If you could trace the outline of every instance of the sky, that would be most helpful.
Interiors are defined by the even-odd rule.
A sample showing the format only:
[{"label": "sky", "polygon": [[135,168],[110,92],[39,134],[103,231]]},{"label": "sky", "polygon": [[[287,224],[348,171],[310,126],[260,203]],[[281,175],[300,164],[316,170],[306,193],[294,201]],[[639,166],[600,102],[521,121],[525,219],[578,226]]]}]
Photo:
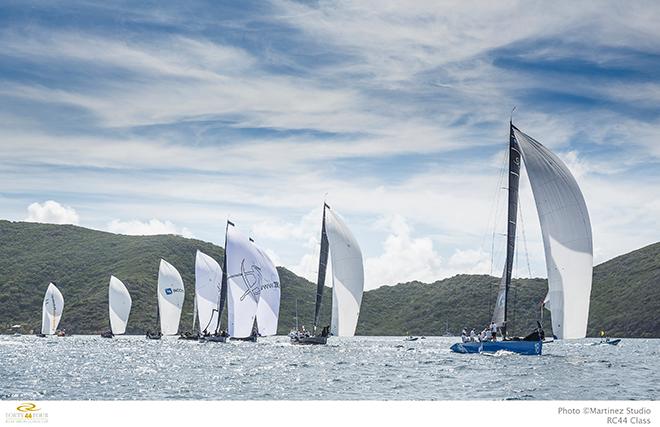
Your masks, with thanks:
[{"label": "sky", "polygon": [[[0,4],[0,219],[71,224],[122,234],[178,234],[223,245],[227,218],[266,249],[276,263],[312,280],[316,275],[322,204],[324,200],[345,219],[363,250],[366,289],[415,280],[430,282],[460,273],[500,274],[503,263],[506,188],[500,179],[505,159],[511,110],[516,126],[551,149],[568,165],[584,193],[593,229],[595,264],[660,240],[660,5],[653,1],[517,2],[359,1],[150,2],[10,1]],[[545,277],[546,269],[538,220],[528,180],[524,176],[521,182],[522,223],[514,276]]]}]

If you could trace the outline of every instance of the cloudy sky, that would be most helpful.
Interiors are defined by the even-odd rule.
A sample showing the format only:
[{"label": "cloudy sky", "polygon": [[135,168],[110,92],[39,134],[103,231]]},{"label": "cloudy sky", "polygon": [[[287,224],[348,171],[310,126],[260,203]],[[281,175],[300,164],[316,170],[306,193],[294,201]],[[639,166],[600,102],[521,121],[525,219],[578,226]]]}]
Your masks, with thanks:
[{"label": "cloudy sky", "polygon": [[[4,0],[0,8],[0,213],[2,219],[74,224],[124,234],[176,233],[222,244],[227,217],[267,248],[277,263],[312,279],[315,275],[323,198],[346,219],[364,250],[367,288],[411,280],[431,281],[462,272],[500,273],[502,266],[505,191],[500,183],[512,107],[517,126],[556,152],[570,167],[583,190],[593,225],[595,264],[660,239],[660,6],[655,2],[410,2],[376,0],[356,2],[141,2],[37,2]],[[540,231],[528,181],[522,180],[523,231],[520,236],[516,276],[546,276]]]}]

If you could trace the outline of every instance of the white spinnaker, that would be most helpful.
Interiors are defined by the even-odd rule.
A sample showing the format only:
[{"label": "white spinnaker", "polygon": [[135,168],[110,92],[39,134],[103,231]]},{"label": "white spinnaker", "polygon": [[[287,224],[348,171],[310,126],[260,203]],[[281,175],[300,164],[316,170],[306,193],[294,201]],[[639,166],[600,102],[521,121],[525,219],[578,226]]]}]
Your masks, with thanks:
[{"label": "white spinnaker", "polygon": [[364,273],[362,253],[354,236],[341,218],[331,209],[327,209],[325,226],[329,244],[333,282],[333,290],[331,332],[337,336],[354,336],[358,320],[364,285]]},{"label": "white spinnaker", "polygon": [[41,333],[47,335],[53,335],[56,331],[62,315],[64,304],[64,300],[62,295],[58,288],[52,283],[50,283],[45,294],[42,309],[42,326]]},{"label": "white spinnaker", "polygon": [[257,246],[254,245],[261,256],[262,270],[262,282],[256,316],[258,328],[260,335],[265,336],[276,335],[277,331],[281,292],[279,275],[274,264],[268,255]]},{"label": "white spinnaker", "polygon": [[536,204],[543,236],[548,280],[548,307],[552,308],[551,313],[553,332],[560,339],[584,338],[586,334],[592,279],[593,257],[592,233],[589,216],[584,198],[577,183],[566,165],[554,154],[534,139],[514,128],[514,135],[520,147]]},{"label": "white spinnaker", "polygon": [[180,317],[185,295],[184,285],[180,273],[170,264],[161,258],[159,269],[158,280],[158,302],[161,330],[162,335],[174,335],[178,332]]},{"label": "white spinnaker", "polygon": [[262,282],[263,261],[255,246],[233,226],[228,226],[227,233],[226,255],[227,259],[226,263],[228,306],[228,334],[233,337],[244,338],[251,335],[257,310]]},{"label": "white spinnaker", "polygon": [[126,328],[132,304],[132,300],[126,287],[120,280],[113,276],[111,276],[109,284],[109,314],[112,333],[116,335],[125,333]]},{"label": "white spinnaker", "polygon": [[218,321],[218,314],[223,272],[221,266],[211,257],[198,250],[196,255],[195,270],[195,286],[197,310],[200,332],[206,331],[210,333],[215,332]]}]

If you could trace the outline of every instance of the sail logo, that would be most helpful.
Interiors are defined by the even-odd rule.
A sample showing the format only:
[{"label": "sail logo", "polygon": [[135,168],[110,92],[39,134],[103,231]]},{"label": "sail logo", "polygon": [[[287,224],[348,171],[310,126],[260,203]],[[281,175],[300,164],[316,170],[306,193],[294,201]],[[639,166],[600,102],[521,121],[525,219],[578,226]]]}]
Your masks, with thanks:
[{"label": "sail logo", "polygon": [[15,411],[5,413],[5,421],[7,424],[30,423],[48,423],[48,414],[40,409],[35,403],[29,402],[24,402],[17,406]]},{"label": "sail logo", "polygon": [[241,273],[230,276],[228,278],[232,278],[240,276],[244,282],[245,290],[240,299],[240,301],[244,301],[247,296],[251,296],[254,301],[258,301],[262,286],[263,277],[260,267],[254,264],[253,263],[248,271],[245,266],[246,259],[241,260]]},{"label": "sail logo", "polygon": [[179,288],[166,288],[165,291],[166,295],[171,295],[174,293],[183,292],[183,289]]}]

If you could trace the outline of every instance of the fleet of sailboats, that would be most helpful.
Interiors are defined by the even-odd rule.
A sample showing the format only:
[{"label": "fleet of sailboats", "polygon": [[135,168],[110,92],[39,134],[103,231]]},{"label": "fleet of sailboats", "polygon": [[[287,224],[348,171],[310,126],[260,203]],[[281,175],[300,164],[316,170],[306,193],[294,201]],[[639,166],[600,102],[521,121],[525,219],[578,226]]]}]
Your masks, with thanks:
[{"label": "fleet of sailboats", "polygon": [[501,333],[502,341],[467,342],[454,344],[450,349],[462,353],[489,352],[505,350],[523,354],[541,354],[544,336],[542,325],[538,322],[538,329],[522,339],[509,337],[507,333],[508,316],[510,301],[509,295],[515,250],[521,165],[525,166],[532,190],[541,226],[548,278],[548,292],[545,305],[551,312],[553,334],[558,338],[584,338],[586,334],[592,276],[593,255],[591,227],[586,204],[577,182],[566,165],[551,151],[510,123],[510,133],[508,151],[508,201],[506,258],[492,320]]},{"label": "fleet of sailboats", "polygon": [[[510,291],[515,252],[521,167],[525,167],[534,198],[541,227],[548,278],[548,292],[543,304],[551,313],[552,329],[556,339],[584,338],[586,334],[592,274],[593,249],[590,220],[584,198],[576,181],[568,168],[554,153],[510,123],[508,151],[508,197],[506,258],[491,323],[503,339],[458,343],[451,346],[452,351],[462,353],[490,352],[505,350],[523,354],[541,354],[544,340],[542,325],[526,337],[512,337],[507,329],[510,309]],[[222,266],[210,256],[198,250],[195,257],[195,285],[192,332],[181,334],[181,338],[212,342],[224,342],[228,339],[256,342],[257,336],[277,335],[281,295],[279,273],[269,256],[250,238],[241,233],[231,221],[227,221]],[[296,330],[289,334],[292,344],[326,344],[329,336],[354,336],[357,327],[364,287],[364,266],[360,246],[345,222],[328,204],[323,203],[319,259],[313,324],[311,330],[298,329],[296,308]],[[173,265],[161,258],[159,266],[157,288],[157,317],[159,333],[147,332],[147,338],[156,339],[177,334],[185,296],[185,287],[181,276]],[[111,275],[108,292],[110,330],[101,336],[108,337],[125,333],[131,309],[132,300],[127,288],[117,277]],[[54,283],[50,283],[43,300],[41,337],[56,334],[64,305],[63,296]],[[321,325],[321,311],[329,264],[332,286],[332,304],[330,325]],[[221,328],[225,303],[227,307],[226,330]]]}]

